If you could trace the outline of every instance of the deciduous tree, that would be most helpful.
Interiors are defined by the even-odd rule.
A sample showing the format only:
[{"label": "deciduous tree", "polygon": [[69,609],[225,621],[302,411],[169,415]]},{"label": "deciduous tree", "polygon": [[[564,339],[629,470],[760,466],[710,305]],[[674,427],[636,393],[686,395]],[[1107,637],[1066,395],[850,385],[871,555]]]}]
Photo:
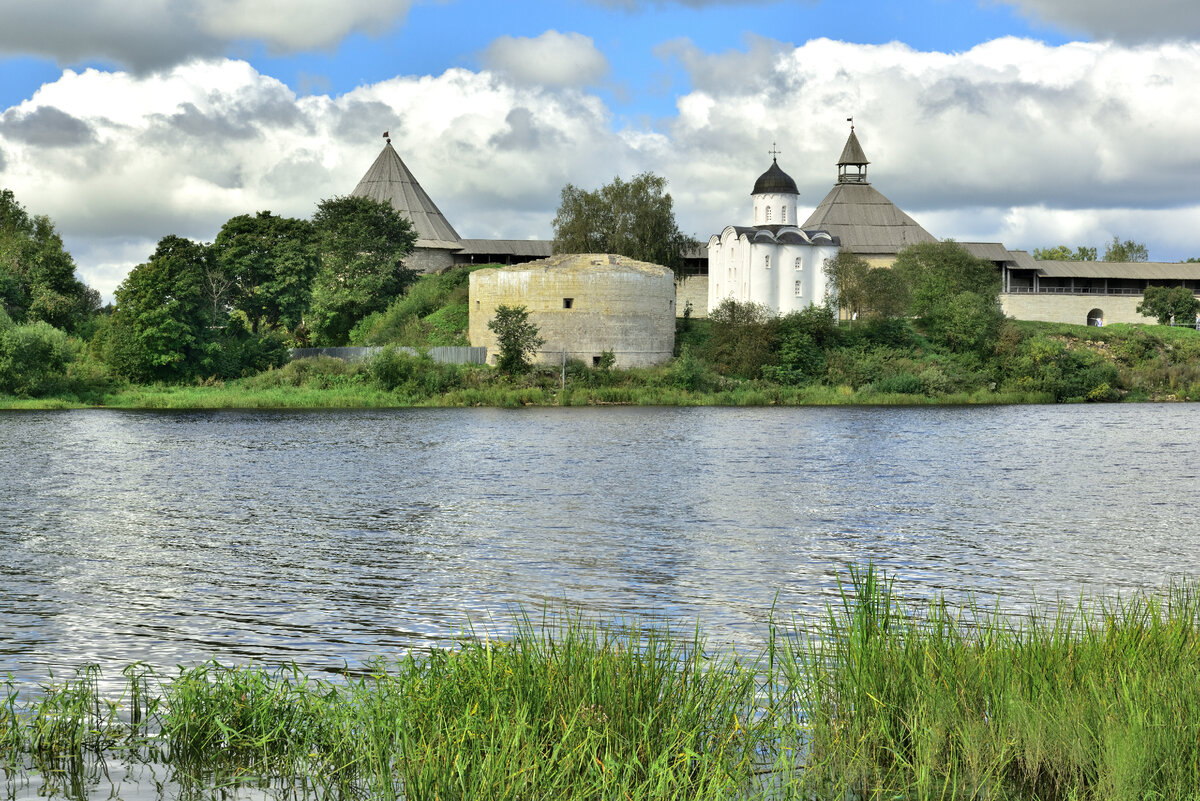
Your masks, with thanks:
[{"label": "deciduous tree", "polygon": [[1059,245],[1052,248],[1034,248],[1033,257],[1038,260],[1081,261],[1097,261],[1097,249],[1093,247],[1079,246],[1073,251],[1067,245]]},{"label": "deciduous tree", "polygon": [[1148,262],[1148,250],[1145,244],[1129,240],[1122,241],[1114,235],[1113,240],[1106,246],[1104,258],[1105,262]]},{"label": "deciduous tree", "polygon": [[322,200],[313,219],[321,262],[313,287],[312,303],[306,321],[317,342],[326,345],[342,345],[347,342],[350,329],[363,317],[382,309],[416,279],[417,274],[404,265],[403,258],[412,252],[416,239],[411,223],[387,203],[364,197],[345,196]]},{"label": "deciduous tree", "polygon": [[75,276],[75,265],[52,221],[44,215],[30,216],[16,199],[12,190],[0,190],[0,303],[15,323],[42,321],[67,331],[76,332],[100,306],[99,294],[85,285]]},{"label": "deciduous tree", "polygon": [[892,266],[908,287],[911,298],[909,312],[920,320],[928,335],[933,339],[954,348],[977,352],[985,349],[995,337],[1004,318],[999,305],[1000,278],[992,262],[974,257],[951,240],[941,242],[916,244],[903,249]]},{"label": "deciduous tree", "polygon": [[497,361],[497,367],[504,372],[513,373],[524,372],[529,368],[530,362],[544,342],[536,325],[529,321],[527,307],[521,306],[498,305],[493,320],[488,321],[488,328],[496,334],[499,351]]},{"label": "deciduous tree", "polygon": [[1193,325],[1195,316],[1200,309],[1200,301],[1190,288],[1182,287],[1148,286],[1144,292],[1142,301],[1138,304],[1136,311],[1143,315],[1156,318],[1159,323],[1165,325],[1171,322],[1172,317],[1182,325]]},{"label": "deciduous tree", "polygon": [[665,191],[667,179],[645,171],[627,182],[618,177],[598,190],[587,191],[568,183],[562,190],[560,206],[553,222],[555,253],[615,253],[634,259],[669,267],[678,274],[684,266],[683,251],[699,246],[696,240],[682,233],[676,223],[671,195]]},{"label": "deciduous tree", "polygon": [[222,227],[213,244],[219,272],[209,276],[210,293],[216,306],[224,295],[228,304],[245,315],[251,332],[257,334],[260,329],[292,329],[299,324],[311,298],[313,281],[320,266],[313,223],[306,220],[273,216],[268,210],[254,215],[241,215],[230,219]]}]

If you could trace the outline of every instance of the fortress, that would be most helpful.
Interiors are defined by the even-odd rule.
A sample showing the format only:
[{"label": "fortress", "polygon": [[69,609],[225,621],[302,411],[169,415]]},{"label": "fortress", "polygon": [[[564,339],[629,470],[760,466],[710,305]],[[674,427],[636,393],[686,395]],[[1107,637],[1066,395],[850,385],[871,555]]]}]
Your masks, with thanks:
[{"label": "fortress", "polygon": [[[687,275],[676,283],[672,313],[705,316],[708,309],[726,298],[755,301],[782,313],[824,301],[827,290],[822,263],[842,247],[863,257],[874,267],[889,267],[905,246],[938,239],[871,185],[867,179],[868,159],[852,126],[838,161],[836,184],[802,223],[797,223],[801,200],[795,183],[774,160],[752,188],[753,225],[728,225],[695,252],[686,254]],[[994,264],[1001,277],[1003,312],[1013,318],[1094,325],[1112,322],[1149,323],[1136,309],[1146,286],[1184,286],[1200,295],[1200,264],[1039,261],[1023,250],[1010,250],[998,242],[958,242],[967,251]],[[552,241],[462,239],[405,165],[389,141],[351,194],[386,201],[411,220],[419,238],[407,264],[420,272],[437,272],[461,263],[516,265],[551,257]]]}]

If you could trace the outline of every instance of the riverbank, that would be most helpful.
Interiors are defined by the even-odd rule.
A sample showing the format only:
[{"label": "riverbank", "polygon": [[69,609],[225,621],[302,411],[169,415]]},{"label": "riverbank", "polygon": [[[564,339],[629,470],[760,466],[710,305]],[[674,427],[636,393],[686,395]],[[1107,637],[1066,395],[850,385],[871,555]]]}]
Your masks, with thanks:
[{"label": "riverbank", "polygon": [[479,365],[449,365],[388,348],[369,362],[351,364],[323,357],[303,359],[245,378],[178,384],[134,385],[110,377],[99,364],[84,363],[60,382],[56,391],[32,399],[0,395],[0,409],[32,409],[104,407],[134,409],[492,407],[622,405],[667,406],[914,405],[1017,404],[1068,402],[1187,401],[1200,399],[1200,332],[1179,327],[1114,325],[1105,328],[1009,321],[987,354],[949,352],[935,347],[906,321],[884,320],[839,327],[817,316],[792,322],[795,330],[778,330],[780,321],[720,328],[703,321],[680,321],[679,354],[668,366],[617,371],[570,361],[565,367],[541,366],[513,376]]},{"label": "riverbank", "polygon": [[1194,689],[1200,677],[1200,585],[1192,583],[1117,601],[1065,602],[1016,620],[972,606],[910,605],[897,598],[889,578],[867,568],[851,571],[824,619],[771,623],[765,652],[756,658],[706,649],[701,631],[680,634],[648,626],[591,623],[569,615],[517,621],[515,637],[498,642],[469,634],[452,647],[417,653],[330,682],[287,668],[196,666],[165,677],[136,664],[125,670],[126,688],[120,698],[100,698],[95,668],[36,691],[8,682],[0,691],[0,758],[10,790],[37,776],[42,794],[65,798],[80,788],[80,772],[103,757],[160,766],[160,797],[216,798],[240,787],[268,797],[471,798],[922,798],[1093,799],[1192,798],[1200,792],[1200,716]]}]

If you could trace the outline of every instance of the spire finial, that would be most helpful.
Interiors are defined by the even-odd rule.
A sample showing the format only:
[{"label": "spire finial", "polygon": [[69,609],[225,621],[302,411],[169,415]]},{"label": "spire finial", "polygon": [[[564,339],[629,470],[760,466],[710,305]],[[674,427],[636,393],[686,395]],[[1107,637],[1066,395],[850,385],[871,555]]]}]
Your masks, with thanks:
[{"label": "spire finial", "polygon": [[391,144],[390,135],[390,131],[386,131],[382,134],[385,139],[387,144]]},{"label": "spire finial", "polygon": [[775,142],[773,140],[772,149],[768,153],[773,156],[773,161],[777,161],[777,155],[781,154],[781,152],[777,150]]},{"label": "spire finial", "polygon": [[851,123],[851,133],[855,132],[854,131],[854,124],[853,120],[854,118],[852,116],[847,118],[847,121]]}]

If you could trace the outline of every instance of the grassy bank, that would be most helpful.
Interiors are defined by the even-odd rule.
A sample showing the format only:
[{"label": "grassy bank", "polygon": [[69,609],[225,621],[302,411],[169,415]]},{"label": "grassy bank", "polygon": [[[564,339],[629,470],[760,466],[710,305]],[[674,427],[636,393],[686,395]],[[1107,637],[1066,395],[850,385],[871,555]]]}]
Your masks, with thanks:
[{"label": "grassy bank", "polygon": [[280,797],[427,798],[879,798],[1107,799],[1200,798],[1200,585],[1190,584],[1119,601],[1063,603],[1016,620],[985,609],[901,603],[887,578],[868,568],[850,572],[840,600],[823,619],[771,626],[767,649],[758,660],[707,651],[698,632],[682,638],[651,627],[601,627],[573,617],[520,625],[517,637],[500,643],[466,636],[456,648],[413,654],[335,683],[289,669],[238,668],[207,664],[162,677],[137,664],[126,670],[126,691],[117,700],[98,697],[95,668],[27,696],[9,680],[0,709],[0,757],[11,783],[27,771],[65,770],[100,752],[158,761],[188,797],[218,797],[230,785],[251,783]]},{"label": "grassy bank", "polygon": [[[97,407],[155,409],[284,408],[369,408],[426,406],[627,405],[883,405],[1148,401],[1200,400],[1200,332],[1180,327],[1115,325],[1102,328],[1009,320],[989,353],[954,353],[934,346],[907,321],[869,321],[852,327],[819,320],[816,338],[805,331],[774,331],[777,321],[730,331],[700,319],[680,322],[679,357],[657,368],[619,370],[568,362],[564,383],[560,367],[536,367],[525,374],[507,375],[489,367],[436,364],[429,359],[393,353],[364,364],[348,364],[328,358],[306,359],[242,378],[178,384],[134,385],[110,376],[102,363],[79,364],[48,393],[32,399],[0,395],[0,409]],[[393,330],[381,317],[380,332]]]}]

